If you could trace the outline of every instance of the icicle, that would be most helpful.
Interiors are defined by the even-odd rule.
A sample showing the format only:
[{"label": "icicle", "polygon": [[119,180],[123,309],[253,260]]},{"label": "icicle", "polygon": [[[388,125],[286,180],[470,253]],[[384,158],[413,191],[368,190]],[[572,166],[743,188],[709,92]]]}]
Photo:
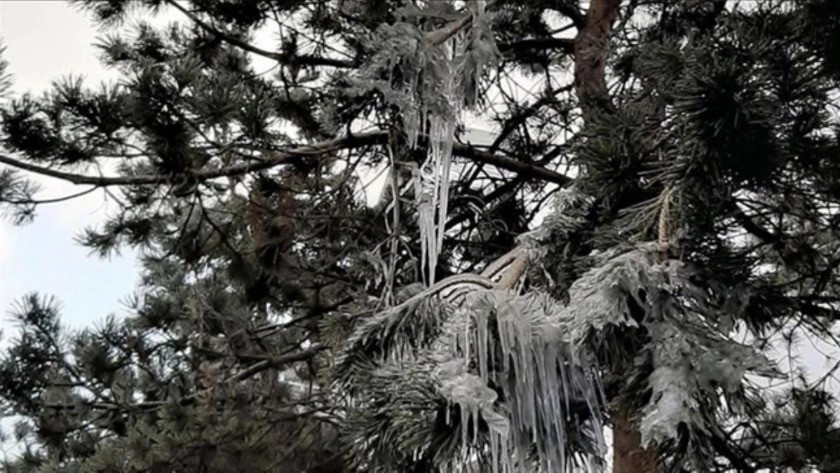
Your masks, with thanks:
[{"label": "icicle", "polygon": [[[474,35],[473,40],[476,41],[478,40],[477,36],[479,29],[478,25],[485,13],[486,7],[486,0],[475,0],[475,10],[473,14],[472,24],[473,28],[471,29],[470,34]],[[469,99],[471,105],[477,104],[479,97],[479,89],[478,84],[480,83],[482,72],[483,72],[481,68],[477,68],[474,72],[475,76],[473,79],[476,85],[474,88],[473,95]]]},{"label": "icicle", "polygon": [[499,456],[501,440],[501,435],[497,436],[497,435],[491,433],[490,438],[491,459],[492,469],[492,473],[499,473]]},{"label": "icicle", "polygon": [[[456,61],[447,55],[442,65],[444,81],[439,85],[440,94],[437,106],[443,109],[430,110],[425,107],[421,115],[420,130],[429,122],[429,135],[428,156],[421,167],[420,178],[420,192],[416,194],[418,199],[418,208],[421,215],[420,221],[421,245],[423,266],[428,272],[427,280],[429,285],[434,284],[436,267],[445,234],[445,226],[448,209],[452,147],[454,143],[456,125],[460,117],[463,99],[455,89],[457,74]],[[447,41],[441,48],[455,52],[467,43],[456,36]]]},{"label": "icicle", "polygon": [[[478,437],[479,410],[479,402],[474,402],[471,407],[471,415],[472,421],[473,433],[472,440],[473,438],[473,443],[477,443]],[[466,408],[466,406],[463,407]]]},{"label": "icicle", "polygon": [[465,369],[468,369],[470,361],[472,357],[471,352],[471,341],[470,326],[469,319],[466,319],[464,325],[464,330],[462,335],[464,354],[463,352],[464,361],[464,365]]},{"label": "icicle", "polygon": [[429,153],[420,170],[419,190],[417,203],[420,216],[419,222],[421,237],[422,264],[427,268],[429,285],[434,284],[436,268],[438,259],[445,235],[445,226],[448,208],[450,181],[451,155],[454,142],[455,122],[455,117],[449,117],[436,113],[429,116],[430,127],[429,140]]},{"label": "icicle", "polygon": [[468,437],[469,417],[469,413],[466,407],[459,404],[460,415],[461,419],[461,439],[462,445],[465,449],[468,444]]},{"label": "icicle", "polygon": [[451,425],[451,413],[450,415],[451,409],[451,403],[448,399],[447,402],[447,407],[445,411],[445,424],[447,425]]},{"label": "icicle", "polygon": [[[494,472],[519,472],[534,471],[526,453],[533,448],[537,452],[538,471],[549,473],[564,472],[573,459],[568,456],[569,427],[590,430],[597,448],[604,446],[600,421],[602,390],[597,373],[589,366],[587,356],[579,356],[572,350],[578,346],[569,342],[569,319],[558,316],[564,311],[548,298],[537,295],[519,296],[503,291],[470,292],[444,328],[444,335],[434,348],[440,359],[441,392],[450,404],[459,406],[461,421],[461,445],[466,456],[470,448],[480,445],[478,428],[480,419],[488,426],[485,454]],[[581,419],[570,410],[581,403],[589,408],[589,419]],[[502,362],[492,363],[497,351],[501,354]]]}]

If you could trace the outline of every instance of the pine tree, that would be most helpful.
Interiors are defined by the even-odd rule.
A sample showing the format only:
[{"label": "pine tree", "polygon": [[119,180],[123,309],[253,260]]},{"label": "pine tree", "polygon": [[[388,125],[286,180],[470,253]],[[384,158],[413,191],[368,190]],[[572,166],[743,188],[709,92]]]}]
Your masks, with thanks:
[{"label": "pine tree", "polygon": [[[76,333],[63,329],[54,300],[33,294],[15,306],[20,331],[0,363],[0,399],[30,448],[4,465],[8,471],[564,471],[579,465],[607,466],[604,426],[612,429],[613,472],[806,470],[838,471],[836,407],[826,378],[800,379],[767,356],[771,347],[807,334],[830,343],[838,301],[838,87],[840,79],[840,4],[833,0],[525,1],[416,2],[367,0],[328,1],[115,0],[76,2],[109,30],[100,43],[104,64],[120,71],[122,81],[94,90],[71,77],[40,97],[14,97],[0,108],[0,198],[10,219],[24,224],[42,204],[27,172],[62,179],[95,191],[107,190],[121,207],[102,227],[86,229],[81,242],[103,256],[130,245],[143,255],[143,280],[129,303],[133,315]],[[160,29],[141,23],[126,28],[125,19],[164,8],[180,13],[185,23]],[[367,205],[363,188],[376,172],[387,177],[378,205]],[[268,48],[256,39],[264,31],[280,31],[280,44]],[[473,127],[492,128],[493,141],[476,143]],[[255,57],[275,62],[271,75],[254,70]],[[783,391],[763,388],[778,379],[793,379]]]}]

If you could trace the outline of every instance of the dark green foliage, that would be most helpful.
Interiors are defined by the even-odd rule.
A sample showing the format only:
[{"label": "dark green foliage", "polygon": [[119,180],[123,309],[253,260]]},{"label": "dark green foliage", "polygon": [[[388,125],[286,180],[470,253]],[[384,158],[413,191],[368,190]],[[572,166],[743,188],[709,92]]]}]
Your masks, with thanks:
[{"label": "dark green foliage", "polygon": [[824,472],[836,472],[840,466],[837,449],[840,442],[836,412],[836,399],[822,388],[816,387],[811,389],[792,388],[777,396],[765,411],[757,414],[756,429],[738,442],[738,449],[758,459],[760,465],[776,465],[796,471],[805,471],[812,467]]},{"label": "dark green foliage", "polygon": [[[468,461],[468,454],[459,450],[460,430],[458,408],[449,405],[437,390],[439,382],[432,373],[433,365],[426,361],[369,372],[366,381],[365,403],[356,407],[348,413],[345,441],[354,448],[351,457],[356,467],[364,471],[427,471]],[[422,447],[416,459],[412,453],[418,445]]]},{"label": "dark green foliage", "polygon": [[33,217],[35,208],[33,201],[34,194],[38,191],[39,186],[31,181],[21,176],[20,173],[12,169],[3,169],[0,173],[0,199],[6,202],[14,203],[17,205],[7,207],[3,209],[3,214],[9,218],[14,223],[19,224],[28,221]]}]

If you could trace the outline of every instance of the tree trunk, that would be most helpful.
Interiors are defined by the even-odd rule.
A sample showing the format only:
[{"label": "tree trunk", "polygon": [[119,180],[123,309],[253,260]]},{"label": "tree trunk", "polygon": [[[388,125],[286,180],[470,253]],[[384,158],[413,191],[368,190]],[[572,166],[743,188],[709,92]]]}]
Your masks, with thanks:
[{"label": "tree trunk", "polygon": [[656,452],[652,449],[646,449],[641,446],[641,436],[638,430],[635,414],[629,410],[618,408],[613,412],[613,473],[659,473],[661,470],[658,463]]},{"label": "tree trunk", "polygon": [[591,0],[584,25],[578,32],[574,42],[575,68],[574,74],[576,91],[584,109],[595,100],[599,100],[606,97],[605,69],[611,26],[618,14],[621,0]]},{"label": "tree trunk", "polygon": [[[575,86],[585,122],[598,114],[598,108],[609,108],[606,83],[605,71],[611,28],[619,12],[621,0],[591,0],[582,26],[579,30],[574,42]],[[613,413],[613,473],[657,473],[661,472],[655,449],[643,449],[634,411],[618,408]]]}]

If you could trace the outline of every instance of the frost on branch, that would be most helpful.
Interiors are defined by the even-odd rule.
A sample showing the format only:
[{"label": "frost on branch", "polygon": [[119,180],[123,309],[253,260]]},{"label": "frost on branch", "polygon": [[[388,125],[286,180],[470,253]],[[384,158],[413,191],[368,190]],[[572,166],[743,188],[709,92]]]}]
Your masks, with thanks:
[{"label": "frost on branch", "polygon": [[[457,304],[444,297],[419,295],[402,305],[363,320],[356,328],[341,358],[341,373],[369,373],[369,380],[382,379],[383,369],[390,373],[380,392],[397,387],[427,394],[422,404],[438,413],[412,414],[416,420],[434,418],[435,432],[418,424],[415,429],[426,434],[412,442],[412,457],[425,458],[443,471],[460,471],[455,463],[442,463],[441,457],[469,463],[480,461],[492,472],[567,471],[572,465],[597,464],[604,455],[601,418],[608,412],[599,377],[615,368],[613,360],[621,360],[625,375],[640,380],[632,395],[646,399],[640,408],[642,441],[667,446],[683,428],[703,434],[722,407],[738,410],[746,374],[772,375],[772,366],[757,350],[733,340],[733,328],[749,295],[723,286],[688,263],[677,260],[660,261],[658,251],[639,248],[621,254],[611,253],[592,257],[602,259],[570,285],[567,305],[536,289],[524,295],[489,289],[461,274],[470,287],[458,293],[465,297]],[[384,412],[417,412],[419,402],[393,398],[401,404],[382,407],[383,397],[365,399],[363,393],[357,404],[377,416]],[[397,422],[379,420],[374,442],[367,442],[365,449],[377,451],[392,448],[386,441]],[[618,353],[616,340],[629,329],[645,334],[638,350]],[[412,367],[422,366],[426,385],[413,387]]]},{"label": "frost on branch", "polygon": [[[721,406],[722,396],[730,407],[737,404],[736,394],[748,372],[763,375],[773,375],[772,364],[754,348],[733,340],[733,321],[741,315],[733,312],[745,306],[743,293],[722,287],[704,276],[693,265],[677,260],[659,262],[656,252],[637,249],[608,259],[582,276],[570,287],[570,301],[565,311],[571,322],[571,340],[578,345],[604,340],[604,333],[615,327],[643,327],[650,339],[637,356],[635,366],[641,366],[644,360],[653,360],[647,386],[651,393],[650,400],[643,408],[640,429],[644,444],[657,444],[676,439],[679,425],[707,432],[710,413]],[[639,308],[635,313],[631,310],[630,303]],[[610,350],[608,342],[601,345],[606,350]]]},{"label": "frost on branch", "polygon": [[568,343],[567,319],[562,316],[562,307],[540,292],[519,297],[506,291],[478,291],[471,294],[443,329],[444,335],[435,346],[433,356],[440,364],[441,392],[450,403],[458,406],[460,414],[461,444],[465,446],[476,442],[480,423],[487,424],[486,440],[491,470],[505,472],[532,471],[534,467],[547,472],[563,472],[574,463],[597,462],[603,449],[601,414],[602,395],[597,375],[586,356],[572,352]]},{"label": "frost on branch", "polygon": [[[435,296],[418,296],[405,304],[365,319],[354,330],[336,365],[339,387],[364,386],[352,391],[357,411],[351,415],[358,430],[352,437],[362,456],[371,459],[393,454],[394,444],[387,439],[412,437],[407,454],[414,464],[430,462],[445,471],[456,471],[477,460],[486,465],[487,471],[508,472],[565,472],[573,464],[598,463],[604,454],[601,419],[603,396],[594,366],[586,353],[573,353],[568,342],[568,319],[563,316],[563,307],[544,294],[537,292],[522,296],[503,291],[480,289],[477,284],[457,307]],[[366,471],[395,471],[399,462],[388,465],[363,465]]]},{"label": "frost on branch", "polygon": [[[394,12],[400,22],[380,25],[368,41],[370,49],[377,52],[359,76],[349,79],[353,93],[362,94],[374,89],[397,115],[410,147],[415,148],[421,144],[427,145],[426,159],[414,172],[413,180],[421,247],[421,258],[428,285],[434,284],[437,264],[443,242],[448,208],[453,145],[463,109],[474,106],[479,98],[478,84],[488,65],[493,64],[499,53],[490,27],[492,14],[485,12],[485,0],[467,2],[467,8],[458,10],[448,2],[430,2],[422,7],[409,4]],[[451,18],[468,18],[470,22],[464,22],[441,42],[433,39],[460,21]]]}]

